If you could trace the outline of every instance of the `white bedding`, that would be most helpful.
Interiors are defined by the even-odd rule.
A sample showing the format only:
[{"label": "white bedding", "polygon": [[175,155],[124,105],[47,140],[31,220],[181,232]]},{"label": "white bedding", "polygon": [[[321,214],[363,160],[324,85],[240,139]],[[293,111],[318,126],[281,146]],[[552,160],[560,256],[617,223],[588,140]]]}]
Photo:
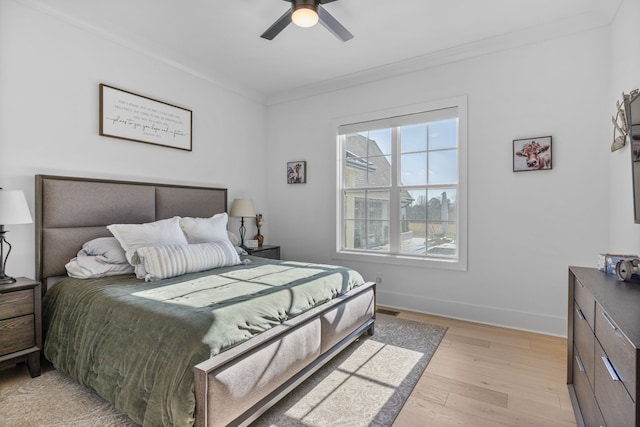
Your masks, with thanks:
[{"label": "white bedding", "polygon": [[112,237],[104,237],[91,240],[85,243],[75,257],[68,262],[65,267],[69,276],[83,279],[96,278],[115,275],[130,274],[134,272],[134,268],[126,259],[125,252],[117,240]]}]

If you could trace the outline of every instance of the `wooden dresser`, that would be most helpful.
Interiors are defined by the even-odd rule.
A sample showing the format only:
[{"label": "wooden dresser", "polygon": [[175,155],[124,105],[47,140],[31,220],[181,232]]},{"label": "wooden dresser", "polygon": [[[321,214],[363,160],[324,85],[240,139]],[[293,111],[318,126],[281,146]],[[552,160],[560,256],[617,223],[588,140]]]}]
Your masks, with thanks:
[{"label": "wooden dresser", "polygon": [[589,426],[627,427],[639,425],[640,420],[637,402],[639,383],[638,378],[640,358],[640,282],[620,282],[615,275],[607,274],[594,268],[570,267],[568,289],[568,346],[567,381],[578,424]]},{"label": "wooden dresser", "polygon": [[39,282],[24,278],[17,278],[16,283],[0,285],[0,365],[25,361],[32,377],[39,376],[41,371],[40,364],[40,353],[42,345],[41,318],[41,286]]}]

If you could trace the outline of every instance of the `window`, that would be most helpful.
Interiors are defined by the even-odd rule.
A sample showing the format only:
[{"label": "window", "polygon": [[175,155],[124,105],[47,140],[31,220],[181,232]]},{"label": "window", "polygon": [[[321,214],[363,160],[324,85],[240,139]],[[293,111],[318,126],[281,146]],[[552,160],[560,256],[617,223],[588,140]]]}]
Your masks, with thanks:
[{"label": "window", "polygon": [[364,121],[338,126],[339,158],[340,156],[337,238],[337,254],[359,257],[374,256],[378,259],[403,260],[447,268],[466,269],[466,124],[466,99],[456,99],[456,104],[424,111]]}]

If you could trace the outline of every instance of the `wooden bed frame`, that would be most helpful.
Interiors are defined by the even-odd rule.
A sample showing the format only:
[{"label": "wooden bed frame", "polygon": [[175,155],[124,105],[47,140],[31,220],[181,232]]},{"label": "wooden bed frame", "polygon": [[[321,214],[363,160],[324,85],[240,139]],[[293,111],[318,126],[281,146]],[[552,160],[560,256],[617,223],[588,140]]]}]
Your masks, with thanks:
[{"label": "wooden bed frame", "polygon": [[[344,295],[265,332],[231,349],[198,364],[193,368],[196,406],[195,426],[247,425],[364,333],[374,335],[376,284],[369,282]],[[44,291],[59,278],[66,275],[64,265],[77,254],[83,243],[97,237],[111,236],[105,225],[116,223],[146,223],[175,216],[208,217],[227,210],[227,189],[219,188],[40,175],[36,175],[36,273]]]}]

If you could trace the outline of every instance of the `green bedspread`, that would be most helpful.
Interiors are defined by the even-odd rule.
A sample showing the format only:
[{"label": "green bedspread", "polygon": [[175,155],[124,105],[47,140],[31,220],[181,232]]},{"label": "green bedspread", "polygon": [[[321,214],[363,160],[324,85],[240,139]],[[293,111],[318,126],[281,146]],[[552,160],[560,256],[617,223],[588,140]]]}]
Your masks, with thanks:
[{"label": "green bedspread", "polygon": [[138,423],[148,426],[184,426],[193,424],[195,401],[192,368],[198,363],[362,284],[362,277],[351,269],[333,266],[269,260],[248,256],[250,264],[212,270],[146,284],[132,275],[86,280],[67,278],[53,286],[44,297],[43,315],[45,330],[44,354],[57,369],[68,373],[81,384],[94,390]]}]

